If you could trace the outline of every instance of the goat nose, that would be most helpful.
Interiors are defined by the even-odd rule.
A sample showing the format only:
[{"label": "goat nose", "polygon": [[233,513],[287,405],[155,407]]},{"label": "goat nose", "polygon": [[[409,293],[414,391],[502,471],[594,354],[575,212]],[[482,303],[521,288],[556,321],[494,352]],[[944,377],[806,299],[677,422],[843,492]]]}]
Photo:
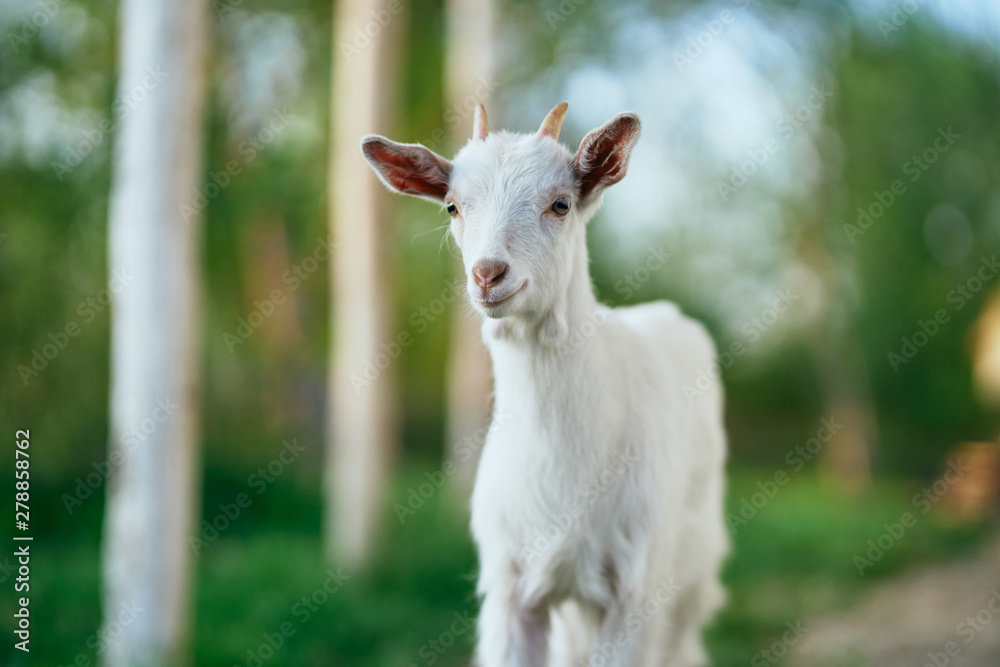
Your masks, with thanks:
[{"label": "goat nose", "polygon": [[502,282],[508,271],[509,267],[507,263],[495,260],[484,260],[477,263],[473,268],[473,274],[475,282],[480,289],[487,290],[495,287]]}]

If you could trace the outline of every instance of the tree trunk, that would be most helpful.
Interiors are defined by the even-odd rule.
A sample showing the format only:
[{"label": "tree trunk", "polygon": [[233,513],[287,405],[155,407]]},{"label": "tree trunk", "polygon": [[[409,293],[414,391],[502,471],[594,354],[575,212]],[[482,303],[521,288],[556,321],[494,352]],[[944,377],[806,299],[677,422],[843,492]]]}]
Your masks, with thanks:
[{"label": "tree trunk", "polygon": [[[382,27],[372,18],[387,10],[382,0],[341,0],[336,7],[333,46],[333,79],[330,172],[330,224],[335,246],[330,276],[332,301],[331,318],[332,351],[328,379],[327,454],[324,474],[325,492],[325,541],[327,557],[349,567],[362,566],[372,549],[389,466],[398,440],[397,394],[393,368],[396,359],[383,350],[383,344],[390,347],[396,336],[392,328],[390,281],[387,274],[390,231],[380,204],[385,194],[362,158],[359,146],[361,136],[383,129],[385,94],[395,83],[391,71],[394,38],[401,14],[388,14],[388,24]],[[375,25],[373,38],[366,35],[365,27]]]},{"label": "tree trunk", "polygon": [[[482,446],[482,438],[476,438],[476,431],[488,425],[492,390],[491,364],[488,352],[482,340],[480,323],[470,315],[466,307],[452,307],[450,346],[447,373],[446,456],[458,466],[456,490],[464,500],[470,494]],[[478,96],[491,87],[483,84],[491,80],[493,67],[494,19],[493,0],[449,0],[447,4],[447,23],[446,80],[448,103],[465,122],[452,127],[452,146],[460,149],[472,135],[473,118],[470,112],[475,102],[487,105],[489,101]],[[460,262],[455,262],[460,281],[464,281],[464,272]],[[472,457],[460,452],[467,452],[466,443],[474,444]],[[494,108],[487,113],[491,120],[496,120],[499,115]]]},{"label": "tree trunk", "polygon": [[[821,450],[817,463],[821,479],[838,491],[854,496],[868,487],[871,475],[871,451],[878,437],[877,420],[872,402],[870,385],[860,340],[848,313],[828,307],[807,330],[808,341],[814,357],[823,403],[823,415],[840,426]],[[837,278],[832,257],[819,225],[813,218],[804,225],[799,257],[820,279],[823,300],[829,304],[849,302]]]},{"label": "tree trunk", "polygon": [[191,200],[200,183],[203,111],[208,22],[207,5],[197,0],[123,0],[121,19],[119,96],[135,101],[128,114],[118,119],[109,225],[109,268],[114,294],[111,315],[110,460],[116,471],[109,483],[103,543],[104,629],[112,639],[102,659],[108,667],[182,665],[189,662],[187,642],[191,587],[192,553],[188,546],[201,493],[196,467],[199,414],[199,338],[200,326],[199,215]]}]

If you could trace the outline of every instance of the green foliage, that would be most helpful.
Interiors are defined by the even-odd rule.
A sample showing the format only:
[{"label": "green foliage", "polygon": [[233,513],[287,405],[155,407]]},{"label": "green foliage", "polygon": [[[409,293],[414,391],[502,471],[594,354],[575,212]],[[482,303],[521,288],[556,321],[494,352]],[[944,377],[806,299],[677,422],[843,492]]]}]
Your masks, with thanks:
[{"label": "green foliage", "polygon": [[[198,667],[244,665],[256,654],[265,667],[347,665],[374,667],[409,665],[467,665],[474,632],[464,624],[477,613],[474,591],[475,557],[465,520],[457,512],[448,486],[401,524],[388,506],[405,499],[411,487],[420,482],[429,464],[407,466],[388,494],[382,548],[363,573],[323,564],[318,533],[319,486],[286,485],[271,489],[198,557],[194,644]],[[905,511],[914,511],[903,499],[912,491],[897,483],[881,483],[863,497],[845,501],[822,490],[807,471],[779,491],[734,537],[734,551],[725,573],[731,601],[706,635],[716,667],[743,665],[783,633],[785,623],[842,609],[880,579],[915,563],[947,558],[977,545],[984,532],[980,529],[945,529],[932,514],[922,516],[863,578],[851,560]],[[98,644],[98,543],[92,534],[84,533],[52,535],[34,544],[32,613],[37,622],[32,664],[67,665],[80,654],[93,661]],[[741,499],[752,495],[773,470],[740,471],[731,478],[728,511],[738,513]],[[13,667],[24,664],[8,645],[0,655]],[[205,502],[205,516],[212,516],[216,502],[228,501],[226,493]],[[230,482],[209,472],[209,488],[226,488]],[[8,595],[0,600],[0,612],[9,618],[13,602]],[[308,518],[296,522],[287,498]],[[268,637],[282,648],[269,654]]]},{"label": "green foliage", "polygon": [[[969,439],[993,437],[992,426],[977,406],[969,379],[969,331],[988,294],[1000,287],[1000,283],[988,284],[969,299],[952,290],[976,274],[983,257],[992,257],[1000,246],[992,203],[996,195],[997,175],[994,168],[1000,149],[1000,124],[995,114],[983,114],[978,110],[1000,102],[995,58],[917,23],[896,34],[891,49],[860,36],[837,68],[838,91],[832,121],[848,150],[844,153],[842,210],[828,227],[829,238],[855,259],[864,288],[860,293],[857,321],[863,340],[883,429],[886,466],[910,472],[931,467],[953,443],[950,436],[959,432]],[[934,257],[935,244],[925,238],[925,219],[940,205],[950,205],[964,213],[972,232],[973,245],[964,261],[947,266]],[[887,354],[901,352],[904,337],[909,339],[942,308],[949,318],[914,358],[893,364]],[[907,189],[858,237],[846,225],[857,226],[858,207],[868,208],[899,179]],[[914,158],[931,148],[941,129],[952,128],[960,137],[934,161],[914,168]]]}]

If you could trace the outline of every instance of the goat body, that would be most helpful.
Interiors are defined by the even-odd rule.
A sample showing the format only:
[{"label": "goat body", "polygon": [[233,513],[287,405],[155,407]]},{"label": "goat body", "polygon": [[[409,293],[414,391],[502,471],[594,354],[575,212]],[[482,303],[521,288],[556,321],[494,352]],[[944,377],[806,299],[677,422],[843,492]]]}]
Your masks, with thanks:
[{"label": "goat body", "polygon": [[589,277],[585,224],[599,205],[603,189],[623,178],[639,130],[638,117],[623,113],[587,136],[574,156],[556,142],[566,103],[551,111],[537,135],[488,134],[484,111],[479,107],[474,138],[452,163],[421,146],[396,144],[380,137],[365,137],[361,149],[384,182],[393,190],[446,202],[453,219],[451,231],[463,253],[474,305],[487,317],[482,330],[494,364],[496,418],[487,438],[472,497],[472,529],[481,560],[478,591],[483,598],[476,656],[481,667],[609,666],[628,667],[694,667],[707,664],[699,634],[725,599],[718,572],[729,548],[723,508],[725,452],[722,391],[714,385],[690,402],[682,390],[715,363],[715,348],[705,329],[665,301],[612,310],[597,303]]}]

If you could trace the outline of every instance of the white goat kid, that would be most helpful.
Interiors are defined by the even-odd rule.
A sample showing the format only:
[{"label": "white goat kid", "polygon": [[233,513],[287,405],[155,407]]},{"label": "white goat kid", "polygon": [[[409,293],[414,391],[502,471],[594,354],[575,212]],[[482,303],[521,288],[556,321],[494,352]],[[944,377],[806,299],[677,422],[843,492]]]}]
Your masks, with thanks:
[{"label": "white goat kid", "polygon": [[546,665],[602,665],[624,667],[688,667],[707,664],[700,637],[702,628],[724,601],[718,573],[729,546],[723,511],[725,444],[722,391],[716,386],[690,403],[681,388],[715,363],[714,345],[704,329],[665,301],[611,310],[597,303],[589,276],[585,230],[607,187],[622,179],[641,129],[637,115],[623,112],[587,135],[574,155],[557,142],[567,103],[552,109],[537,134],[489,133],[484,108],[477,107],[473,139],[450,161],[417,144],[399,144],[371,134],[361,141],[363,155],[389,189],[443,203],[452,217],[450,231],[462,252],[472,304],[486,317],[482,332],[494,363],[496,420],[486,442],[472,499],[472,529],[480,555],[479,593],[483,596],[476,658],[481,667],[542,667]]}]

